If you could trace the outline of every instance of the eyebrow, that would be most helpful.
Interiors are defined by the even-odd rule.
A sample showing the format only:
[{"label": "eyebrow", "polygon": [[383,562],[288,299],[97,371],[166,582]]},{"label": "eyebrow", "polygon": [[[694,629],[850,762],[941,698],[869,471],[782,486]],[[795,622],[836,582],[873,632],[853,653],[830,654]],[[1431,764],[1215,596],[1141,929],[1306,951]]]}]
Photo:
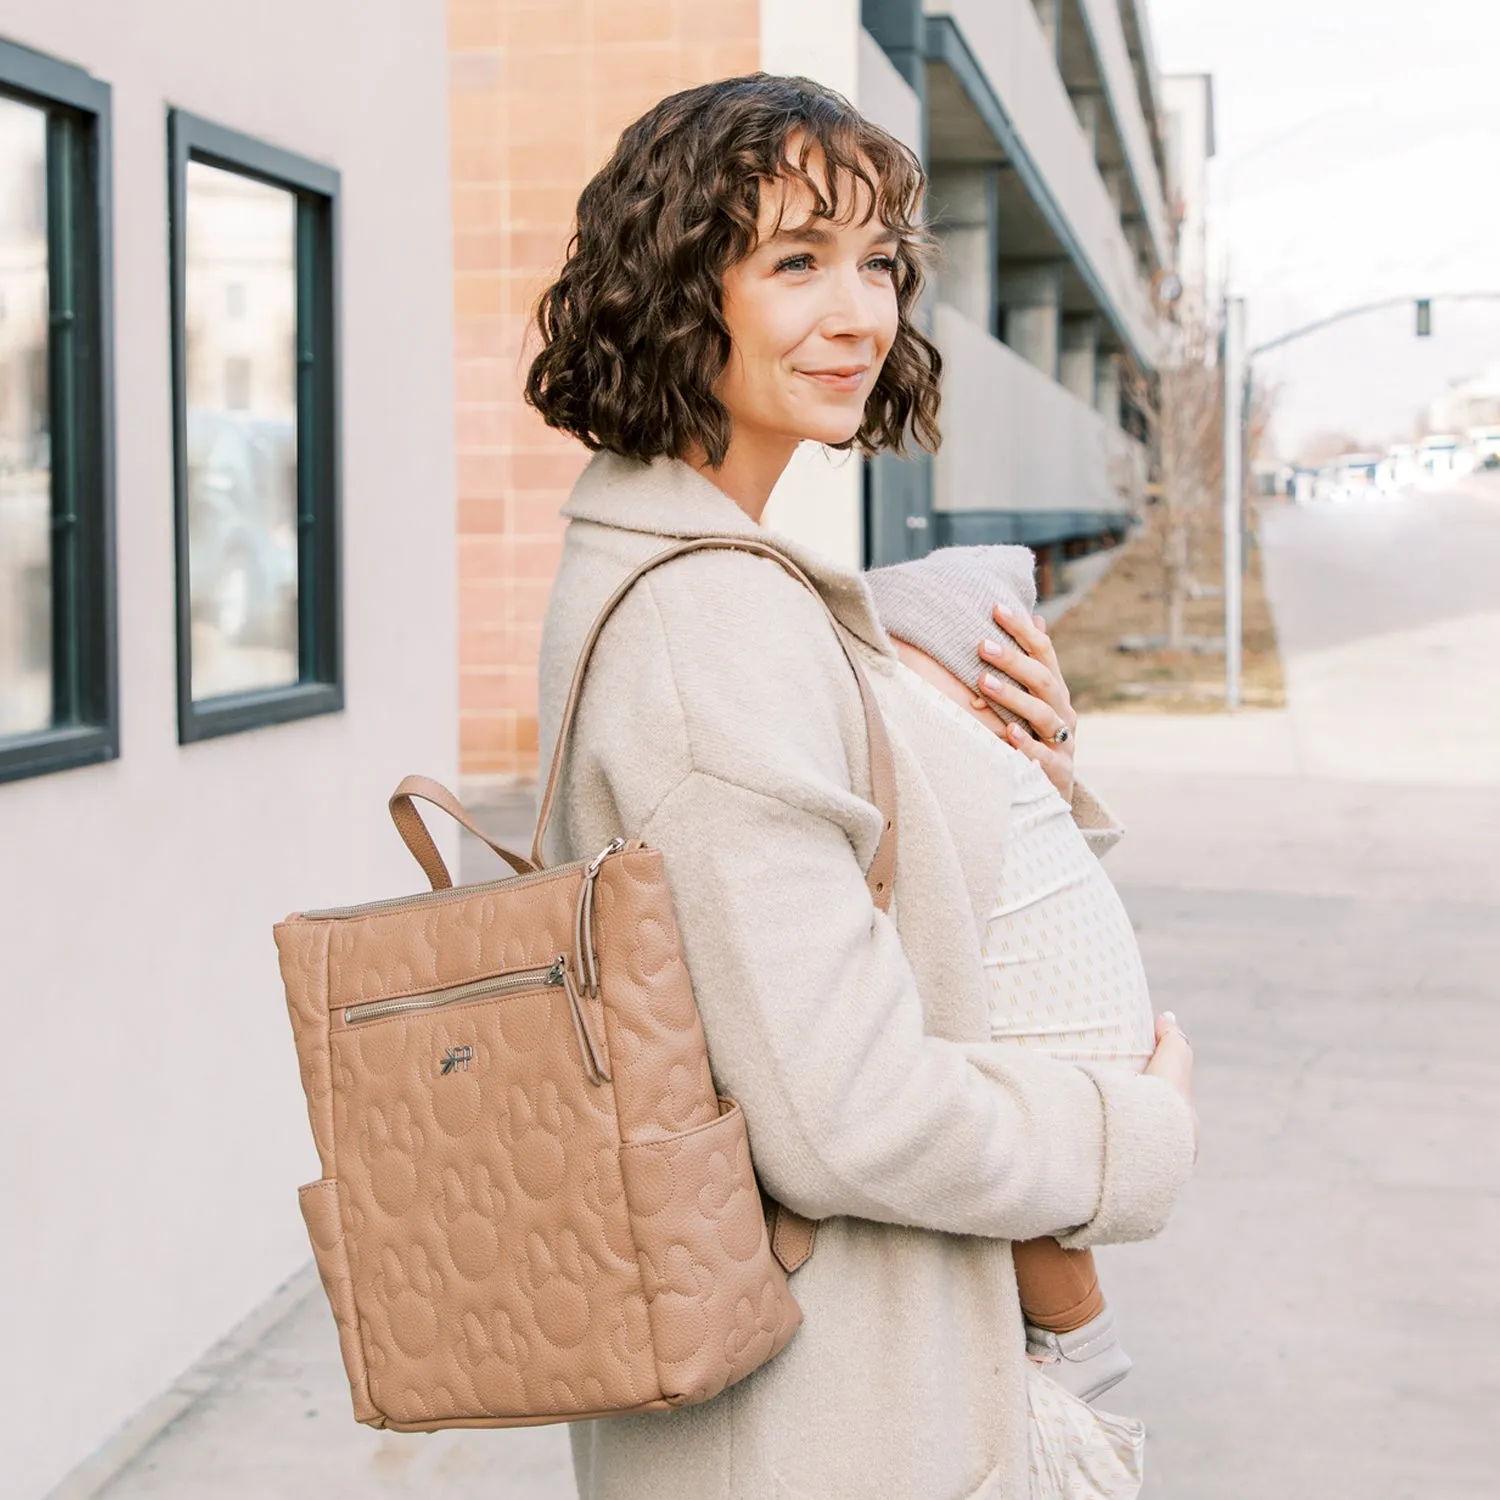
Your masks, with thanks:
[{"label": "eyebrow", "polygon": [[810,222],[803,225],[790,227],[784,226],[780,227],[767,243],[774,244],[791,242],[796,243],[827,244],[834,238],[829,231]]},{"label": "eyebrow", "polygon": [[[804,225],[792,227],[781,227],[765,244],[772,245],[787,243],[802,243],[824,245],[832,242],[834,234],[810,221]],[[899,235],[895,230],[887,228],[872,241],[876,244],[899,244]]]}]

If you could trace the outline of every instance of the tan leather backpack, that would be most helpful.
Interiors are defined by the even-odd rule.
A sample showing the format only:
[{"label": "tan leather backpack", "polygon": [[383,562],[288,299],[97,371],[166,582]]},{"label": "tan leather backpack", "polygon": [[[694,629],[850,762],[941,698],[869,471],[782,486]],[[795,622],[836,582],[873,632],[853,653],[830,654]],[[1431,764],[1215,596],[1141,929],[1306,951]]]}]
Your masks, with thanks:
[{"label": "tan leather backpack", "polygon": [[[814,587],[787,557],[755,540],[716,538],[684,542],[646,560],[605,603],[583,646],[565,707],[530,860],[490,844],[517,874],[456,889],[412,799],[427,799],[484,839],[452,794],[424,777],[406,777],[389,801],[396,827],[432,884],[429,893],[292,916],[274,930],[322,1177],[299,1196],[361,1423],[400,1430],[536,1424],[667,1408],[708,1400],[780,1351],[802,1320],[785,1278],[813,1252],[813,1225],[762,1199],[753,1171],[745,1122],[735,1101],[717,1096],[659,851],[618,838],[589,861],[543,869],[541,852],[588,661],[608,615],[646,571],[695,550],[730,547],[770,557],[810,589]],[[888,740],[870,687],[841,632],[865,704],[874,792],[886,824],[868,879],[877,906],[888,907],[895,862],[894,782]]]}]

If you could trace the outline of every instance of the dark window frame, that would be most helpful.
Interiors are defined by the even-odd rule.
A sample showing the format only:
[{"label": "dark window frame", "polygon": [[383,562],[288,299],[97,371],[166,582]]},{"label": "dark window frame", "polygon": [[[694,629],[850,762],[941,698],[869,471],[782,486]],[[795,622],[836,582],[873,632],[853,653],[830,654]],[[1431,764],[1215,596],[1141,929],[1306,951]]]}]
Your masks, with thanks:
[{"label": "dark window frame", "polygon": [[49,298],[48,395],[51,450],[53,724],[44,730],[0,737],[0,783],[113,760],[120,754],[114,516],[111,88],[84,70],[7,41],[0,41],[0,94],[47,112],[47,193]]},{"label": "dark window frame", "polygon": [[[345,703],[342,650],[340,401],[339,224],[341,178],[337,170],[175,108],[168,118],[175,541],[176,545],[178,729],[181,744],[343,710]],[[298,644],[299,680],[296,684],[194,701],[192,693],[190,572],[189,568],[185,316],[187,167],[190,160],[221,168],[290,192],[296,200],[296,277]]]}]

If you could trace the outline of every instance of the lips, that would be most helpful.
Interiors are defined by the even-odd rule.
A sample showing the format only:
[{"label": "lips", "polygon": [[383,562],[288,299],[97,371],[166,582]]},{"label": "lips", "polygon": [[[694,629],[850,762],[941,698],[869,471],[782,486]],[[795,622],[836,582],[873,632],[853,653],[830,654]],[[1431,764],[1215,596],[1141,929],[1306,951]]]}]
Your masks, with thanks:
[{"label": "lips", "polygon": [[856,389],[863,383],[870,367],[866,365],[858,366],[833,367],[825,369],[806,369],[796,372],[828,388],[835,390],[848,391]]}]

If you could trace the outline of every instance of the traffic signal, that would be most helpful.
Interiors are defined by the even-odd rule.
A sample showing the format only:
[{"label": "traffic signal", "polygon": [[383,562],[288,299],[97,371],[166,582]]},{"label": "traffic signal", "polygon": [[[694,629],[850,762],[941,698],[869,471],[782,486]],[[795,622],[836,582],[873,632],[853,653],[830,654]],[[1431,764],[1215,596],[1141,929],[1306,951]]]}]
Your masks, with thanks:
[{"label": "traffic signal", "polygon": [[1419,299],[1416,303],[1416,335],[1421,338],[1432,337],[1432,305],[1430,299]]}]

